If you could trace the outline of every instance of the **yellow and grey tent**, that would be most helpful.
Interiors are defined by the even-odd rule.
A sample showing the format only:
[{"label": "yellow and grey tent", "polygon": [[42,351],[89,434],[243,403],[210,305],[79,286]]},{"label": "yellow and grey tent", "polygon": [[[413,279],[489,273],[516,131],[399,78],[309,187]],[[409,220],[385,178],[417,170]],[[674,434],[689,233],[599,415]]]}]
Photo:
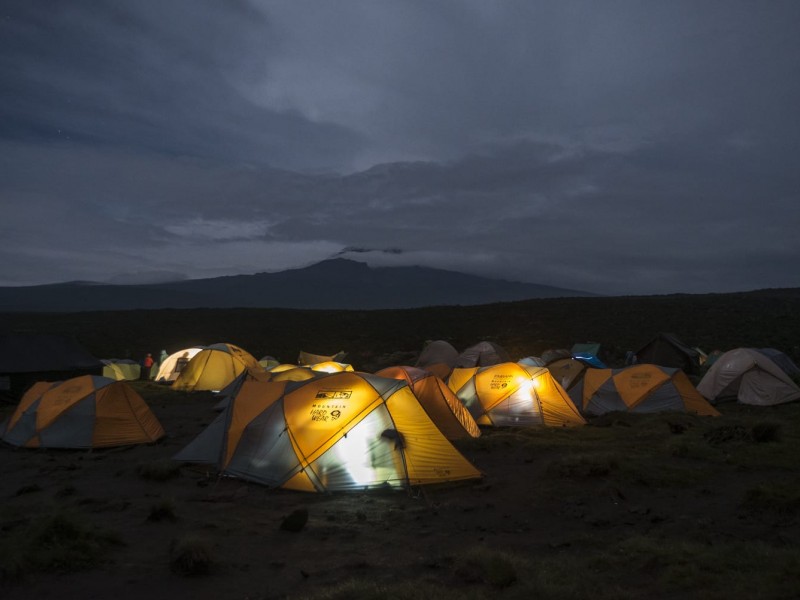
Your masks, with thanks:
[{"label": "yellow and grey tent", "polygon": [[291,369],[283,370],[276,372],[270,372],[270,381],[303,381],[324,375],[326,371],[317,371],[307,367],[298,366]]},{"label": "yellow and grey tent", "polygon": [[378,371],[374,375],[406,381],[432,420],[448,439],[459,439],[480,436],[480,430],[472,416],[463,404],[447,386],[442,379],[430,372],[419,368],[407,366],[395,366]]},{"label": "yellow and grey tent", "polygon": [[478,425],[509,426],[527,427],[536,425],[557,426],[583,425],[585,421],[572,403],[564,390],[554,379],[546,368],[529,366],[508,362],[487,367],[479,368],[454,369],[448,380],[448,385],[470,412]]},{"label": "yellow and grey tent", "polygon": [[12,445],[36,448],[95,448],[119,446],[153,442],[164,436],[164,430],[141,396],[125,382],[99,376],[86,375],[61,382],[38,382],[27,391],[2,431],[2,440]]},{"label": "yellow and grey tent", "polygon": [[348,371],[355,371],[351,365],[334,361],[325,361],[323,362],[317,363],[310,365],[310,369],[315,372],[330,373]]},{"label": "yellow and grey tent", "polygon": [[141,366],[135,361],[128,359],[100,359],[103,364],[102,376],[119,381],[130,380],[139,380],[141,373]]},{"label": "yellow and grey tent", "polygon": [[651,413],[671,411],[687,412],[708,416],[719,416],[718,411],[706,401],[692,384],[685,373],[680,369],[647,364],[641,364],[619,369],[587,369],[581,382],[570,391],[570,396],[584,414],[597,416],[613,411],[622,411],[638,413]]},{"label": "yellow and grey tent", "polygon": [[203,349],[200,347],[188,347],[171,354],[164,359],[159,367],[155,380],[162,382],[171,382],[175,381],[191,359]]},{"label": "yellow and grey tent", "polygon": [[341,491],[415,486],[477,478],[482,475],[438,430],[405,382],[362,373],[340,372],[301,382],[270,382],[246,381],[223,413],[193,441],[175,456],[175,460],[215,464],[221,474],[254,481],[270,486],[305,491]]},{"label": "yellow and grey tent", "polygon": [[187,391],[197,391],[204,390],[219,391],[223,389],[245,370],[264,371],[253,356],[244,350],[232,344],[222,343],[212,345],[204,348],[194,356],[172,384],[172,389]]}]

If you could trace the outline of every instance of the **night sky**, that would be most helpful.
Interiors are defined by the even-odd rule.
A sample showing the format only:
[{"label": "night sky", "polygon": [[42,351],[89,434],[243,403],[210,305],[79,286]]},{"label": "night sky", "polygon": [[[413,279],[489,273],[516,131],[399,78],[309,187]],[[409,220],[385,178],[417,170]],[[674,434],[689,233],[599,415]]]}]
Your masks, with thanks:
[{"label": "night sky", "polygon": [[25,285],[75,280],[135,283],[282,270],[341,256],[378,265],[420,265],[609,294],[707,293],[800,285],[800,2],[789,0],[486,1],[370,0],[357,1],[165,0],[0,0],[0,285]]}]

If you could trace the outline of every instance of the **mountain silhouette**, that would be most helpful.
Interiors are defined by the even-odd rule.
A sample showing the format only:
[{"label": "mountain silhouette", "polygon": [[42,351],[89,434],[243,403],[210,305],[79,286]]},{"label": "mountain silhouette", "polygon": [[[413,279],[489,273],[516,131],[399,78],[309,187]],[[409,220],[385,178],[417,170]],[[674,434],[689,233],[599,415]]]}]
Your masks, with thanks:
[{"label": "mountain silhouette", "polygon": [[36,286],[0,288],[0,311],[66,312],[83,311],[176,308],[231,308],[366,309],[409,308],[445,305],[474,305],[527,299],[594,295],[586,292],[530,283],[508,281],[425,267],[372,267],[360,262],[335,257],[307,267],[278,272],[241,275],[153,284],[117,285],[87,282],[74,282]]}]

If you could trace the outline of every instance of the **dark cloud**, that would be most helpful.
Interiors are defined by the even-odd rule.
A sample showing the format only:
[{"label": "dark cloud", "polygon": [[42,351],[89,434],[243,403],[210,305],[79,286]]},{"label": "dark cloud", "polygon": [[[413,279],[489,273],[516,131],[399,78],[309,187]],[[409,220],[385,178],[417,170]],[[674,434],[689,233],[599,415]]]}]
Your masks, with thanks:
[{"label": "dark cloud", "polygon": [[799,285],[795,274],[800,176],[795,165],[800,126],[796,108],[800,103],[800,3],[674,2],[659,4],[631,2],[346,2],[178,1],[33,3],[19,0],[4,3],[0,18],[0,119],[1,283],[17,284],[76,279],[198,277],[289,268],[340,254],[377,264],[419,264],[606,293],[707,292]]}]

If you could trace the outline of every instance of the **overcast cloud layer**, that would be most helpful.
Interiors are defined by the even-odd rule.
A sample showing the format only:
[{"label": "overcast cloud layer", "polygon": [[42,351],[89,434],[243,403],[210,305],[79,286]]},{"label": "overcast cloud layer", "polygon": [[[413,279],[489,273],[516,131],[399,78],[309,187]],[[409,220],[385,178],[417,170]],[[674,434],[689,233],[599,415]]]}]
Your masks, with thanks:
[{"label": "overcast cloud layer", "polygon": [[379,265],[422,265],[611,294],[733,291],[799,285],[800,227],[800,2],[679,1],[651,2],[324,1],[138,0],[134,2],[4,0],[0,14],[0,285],[23,285],[72,280],[139,282],[282,270],[339,255]]}]

